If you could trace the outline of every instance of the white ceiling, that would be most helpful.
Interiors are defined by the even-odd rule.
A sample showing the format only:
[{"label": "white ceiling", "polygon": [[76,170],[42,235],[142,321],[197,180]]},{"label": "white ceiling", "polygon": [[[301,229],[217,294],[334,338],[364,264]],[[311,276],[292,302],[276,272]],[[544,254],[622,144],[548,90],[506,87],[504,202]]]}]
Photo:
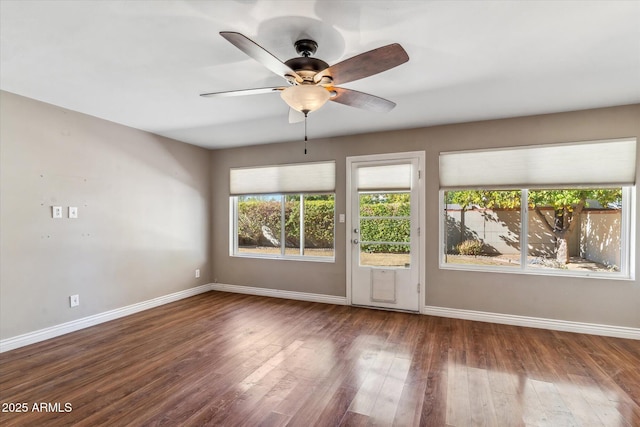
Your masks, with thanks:
[{"label": "white ceiling", "polygon": [[399,104],[391,113],[373,113],[331,102],[308,117],[309,139],[359,133],[628,104],[640,102],[640,1],[297,1],[253,0],[217,1],[150,1],[70,0],[16,1],[0,0],[1,63],[0,89],[204,147],[219,148],[303,139],[303,123],[288,124],[288,108],[277,93],[231,98],[202,98],[199,93],[281,85],[284,81],[218,35],[220,31],[240,31],[283,61],[296,56],[293,41],[310,37],[319,43],[316,55],[330,64],[396,41],[409,53],[410,61],[392,70],[342,86],[386,98]]}]

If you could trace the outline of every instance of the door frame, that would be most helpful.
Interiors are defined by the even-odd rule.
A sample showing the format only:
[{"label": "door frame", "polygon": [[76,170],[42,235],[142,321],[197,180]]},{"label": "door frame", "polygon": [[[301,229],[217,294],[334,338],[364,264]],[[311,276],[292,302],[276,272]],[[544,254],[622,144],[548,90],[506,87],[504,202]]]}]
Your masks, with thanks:
[{"label": "door frame", "polygon": [[345,235],[346,255],[346,301],[347,305],[353,305],[352,300],[352,255],[351,231],[353,228],[352,195],[352,168],[354,163],[378,162],[383,161],[397,161],[414,159],[418,159],[418,171],[419,175],[418,184],[418,193],[419,195],[418,206],[419,247],[418,265],[419,271],[420,291],[418,295],[419,301],[419,313],[424,313],[426,305],[426,274],[425,269],[426,265],[425,240],[426,232],[425,201],[426,197],[425,188],[425,151],[412,151],[410,152],[403,152],[356,156],[350,156],[346,157],[346,231]]}]

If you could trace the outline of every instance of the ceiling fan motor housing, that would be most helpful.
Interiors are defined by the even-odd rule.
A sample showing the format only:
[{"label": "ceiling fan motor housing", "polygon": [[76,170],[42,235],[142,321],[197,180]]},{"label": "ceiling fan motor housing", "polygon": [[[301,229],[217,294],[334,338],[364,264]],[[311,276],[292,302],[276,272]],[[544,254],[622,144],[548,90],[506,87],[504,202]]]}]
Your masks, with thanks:
[{"label": "ceiling fan motor housing", "polygon": [[320,71],[329,68],[329,64],[320,59],[311,57],[316,51],[318,46],[315,41],[307,39],[303,39],[295,42],[296,52],[302,56],[290,59],[284,63],[302,77],[305,82],[313,82],[313,76]]},{"label": "ceiling fan motor housing", "polygon": [[295,71],[301,70],[308,71],[316,71],[314,72],[322,71],[330,66],[324,61],[316,58],[308,57],[296,57],[286,61],[285,64]]}]

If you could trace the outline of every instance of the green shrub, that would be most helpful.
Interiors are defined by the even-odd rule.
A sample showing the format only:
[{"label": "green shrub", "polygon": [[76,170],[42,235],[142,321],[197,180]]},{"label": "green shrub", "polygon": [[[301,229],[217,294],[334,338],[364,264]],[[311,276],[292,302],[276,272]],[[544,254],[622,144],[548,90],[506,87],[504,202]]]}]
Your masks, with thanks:
[{"label": "green shrub", "polygon": [[483,243],[478,240],[466,240],[459,244],[457,247],[459,254],[464,255],[471,255],[476,256],[481,254],[483,249]]},{"label": "green shrub", "polygon": [[[334,218],[334,200],[304,200],[305,219],[304,223],[305,233],[305,247],[310,248],[333,248]],[[300,236],[299,217],[300,203],[297,201],[285,202],[285,216],[287,219],[285,229],[287,233],[286,237],[288,246],[298,247]]]},{"label": "green shrub", "polygon": [[410,249],[409,245],[411,232],[409,219],[391,219],[375,218],[376,217],[406,217],[410,215],[410,206],[409,202],[399,201],[401,202],[393,202],[370,204],[361,204],[360,209],[360,215],[363,217],[375,217],[372,219],[363,219],[360,224],[361,241],[402,242],[406,242],[407,244],[392,245],[384,244],[362,244],[361,250],[368,253],[409,253]]},{"label": "green shrub", "polygon": [[[238,202],[238,242],[240,246],[272,246],[263,235],[262,227],[267,226],[275,237],[280,241],[281,231],[281,205],[279,200],[270,201],[249,200]],[[305,214],[305,248],[333,248],[334,217],[334,200],[305,200],[304,204]],[[298,247],[300,242],[300,228],[299,219],[300,205],[299,201],[286,201],[285,206],[285,243],[287,247]]]},{"label": "green shrub", "polygon": [[[410,223],[409,219],[383,219],[374,217],[405,217],[410,215],[410,206],[408,201],[393,201],[395,202],[361,204],[361,216],[376,218],[363,220],[360,226],[361,240],[406,243],[395,245],[363,244],[361,250],[372,253],[409,253]],[[275,237],[280,240],[281,205],[279,200],[246,200],[238,202],[238,242],[240,246],[272,246],[262,233],[262,226],[267,226]],[[309,248],[332,248],[334,244],[334,200],[304,199],[305,219],[305,246]],[[299,215],[300,207],[299,200],[285,201],[285,246],[298,248],[300,239]]]},{"label": "green shrub", "polygon": [[267,226],[276,238],[280,238],[281,209],[279,201],[262,201],[251,200],[238,203],[238,237],[240,245],[272,246],[263,235],[262,230],[262,226]]}]

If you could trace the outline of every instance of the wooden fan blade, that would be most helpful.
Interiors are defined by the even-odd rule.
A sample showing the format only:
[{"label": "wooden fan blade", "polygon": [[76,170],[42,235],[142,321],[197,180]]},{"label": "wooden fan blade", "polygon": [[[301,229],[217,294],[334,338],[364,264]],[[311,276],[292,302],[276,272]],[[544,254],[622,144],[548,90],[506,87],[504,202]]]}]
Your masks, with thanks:
[{"label": "wooden fan blade", "polygon": [[292,108],[290,108],[289,111],[289,123],[291,124],[298,123],[304,121],[305,116],[303,115],[305,114]]},{"label": "wooden fan blade", "polygon": [[199,95],[205,97],[227,97],[240,96],[261,94],[281,91],[285,89],[284,87],[269,87],[267,88],[257,88],[240,90],[226,91],[221,92],[205,93]]},{"label": "wooden fan blade", "polygon": [[267,68],[279,76],[284,77],[287,75],[293,76],[298,82],[302,82],[303,80],[297,73],[272,54],[250,39],[240,33],[223,31],[219,34],[246,54],[259,62]]},{"label": "wooden fan blade", "polygon": [[386,99],[365,93],[349,89],[333,87],[329,89],[337,93],[337,95],[329,99],[332,101],[353,107],[378,112],[387,112],[393,109],[396,105],[395,103]]},{"label": "wooden fan blade", "polygon": [[333,65],[326,69],[317,73],[314,77],[314,81],[317,83],[325,76],[329,76],[333,79],[333,84],[342,84],[364,78],[390,69],[409,61],[408,55],[399,43],[393,43],[358,55],[345,60]]}]

